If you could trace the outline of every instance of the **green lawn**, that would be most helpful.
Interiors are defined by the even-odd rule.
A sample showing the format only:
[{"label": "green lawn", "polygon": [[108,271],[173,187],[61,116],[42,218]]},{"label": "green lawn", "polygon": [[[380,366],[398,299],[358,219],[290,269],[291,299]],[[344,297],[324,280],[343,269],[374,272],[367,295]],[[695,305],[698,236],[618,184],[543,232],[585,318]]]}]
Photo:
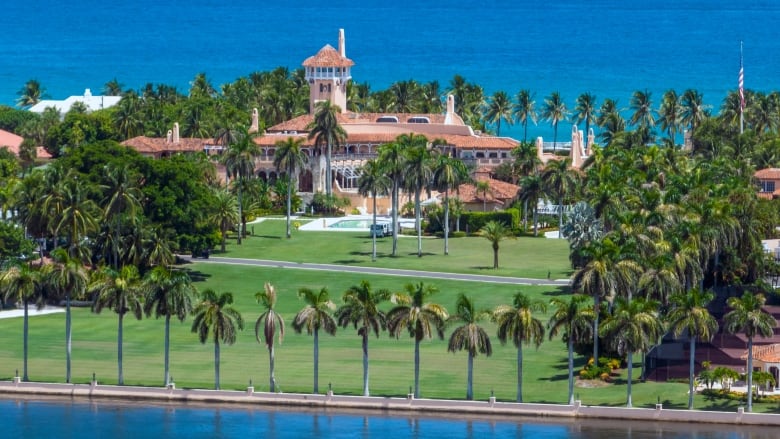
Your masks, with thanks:
[{"label": "green lawn", "polygon": [[268,220],[261,223],[247,226],[250,232],[254,229],[254,236],[249,236],[240,246],[235,244],[235,239],[229,239],[226,253],[214,252],[213,256],[223,256],[303,262],[312,262],[390,268],[537,278],[541,279],[549,276],[554,279],[567,278],[573,273],[568,260],[569,248],[566,240],[525,237],[501,241],[499,255],[500,269],[492,269],[493,255],[490,242],[480,237],[450,238],[449,243],[449,255],[444,256],[444,242],[443,238],[423,237],[423,258],[417,257],[417,238],[410,236],[400,236],[398,242],[398,256],[392,257],[392,237],[377,239],[377,262],[371,262],[372,240],[367,233],[347,232],[321,232],[293,230],[291,240],[285,238],[285,220]]},{"label": "green lawn", "polygon": [[[312,383],[312,337],[292,332],[289,321],[302,305],[296,297],[297,289],[304,286],[317,289],[327,286],[337,304],[345,288],[365,278],[373,287],[398,290],[411,279],[323,272],[196,263],[190,266],[200,289],[210,287],[220,291],[232,291],[236,297],[236,305],[246,320],[246,328],[233,346],[224,346],[222,352],[222,388],[242,389],[252,380],[257,390],[268,390],[268,352],[255,339],[253,327],[260,310],[253,297],[266,281],[273,282],[279,293],[278,309],[287,321],[288,331],[281,346],[277,346],[277,384],[283,392],[310,392]],[[94,371],[102,383],[116,383],[116,315],[108,312],[96,316],[87,309],[77,309],[74,316],[73,373],[75,382],[88,382]],[[146,319],[141,321],[125,320],[125,384],[160,386],[163,374],[163,320]],[[384,333],[378,338],[370,338],[371,394],[400,396],[406,394],[413,382],[413,341],[406,337],[396,340]],[[558,338],[544,343],[538,351],[531,348],[526,349],[524,392],[526,402],[562,403],[566,401],[567,374],[565,345]],[[335,337],[321,336],[320,379],[322,393],[331,382],[335,392],[341,394],[360,394],[362,373],[360,339],[353,327],[340,329]],[[466,354],[446,352],[446,341],[433,340],[422,345],[421,390],[423,397],[459,399],[465,397]],[[64,313],[30,318],[30,379],[37,381],[62,381],[64,377]],[[211,388],[213,384],[213,344],[201,345],[190,331],[190,319],[172,325],[172,374],[179,387]],[[493,389],[498,400],[515,400],[515,350],[512,346],[502,346],[494,339],[494,355],[489,358],[479,356],[475,363],[475,398],[485,400]],[[438,281],[430,282],[440,290],[435,300],[452,310],[457,294],[463,292],[473,297],[478,307],[490,308],[500,303],[508,303],[518,287],[483,283]],[[0,379],[10,379],[15,370],[22,368],[22,318],[0,320]],[[634,406],[654,406],[659,396],[666,406],[684,407],[687,400],[685,383],[634,383]],[[576,392],[586,405],[624,405],[626,384],[619,378],[614,385],[593,389],[577,388]],[[566,291],[549,287],[521,287],[522,291],[545,301]],[[709,402],[698,396],[697,408],[736,410],[737,404],[718,400]],[[778,411],[777,405],[758,404],[756,411]],[[484,323],[492,335],[496,329],[489,323]],[[584,359],[578,358],[578,368]]]}]

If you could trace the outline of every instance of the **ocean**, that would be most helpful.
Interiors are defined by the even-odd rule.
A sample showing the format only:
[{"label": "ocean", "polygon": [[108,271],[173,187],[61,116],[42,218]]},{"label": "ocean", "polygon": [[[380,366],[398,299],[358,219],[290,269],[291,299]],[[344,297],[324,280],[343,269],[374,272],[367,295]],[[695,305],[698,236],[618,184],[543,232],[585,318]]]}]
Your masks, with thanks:
[{"label": "ocean", "polygon": [[[596,95],[599,103],[608,96],[627,108],[634,90],[650,90],[656,109],[665,90],[694,88],[703,93],[704,99],[716,112],[727,92],[736,89],[740,58],[740,41],[744,42],[745,88],[761,91],[780,90],[780,40],[777,36],[780,1],[675,0],[560,0],[543,1],[511,0],[389,1],[365,0],[358,2],[219,0],[120,1],[108,0],[28,0],[5,2],[0,21],[0,104],[12,105],[27,79],[38,79],[52,99],[82,94],[87,87],[98,95],[106,82],[115,78],[126,88],[140,89],[146,82],[171,84],[185,93],[196,73],[203,72],[217,86],[249,74],[282,66],[294,69],[326,44],[337,46],[338,28],[345,28],[347,56],[354,60],[353,80],[370,83],[372,91],[383,89],[396,81],[412,79],[422,82],[437,80],[445,90],[455,74],[483,86],[487,95],[502,89],[513,96],[521,89],[531,89],[539,106],[550,93],[557,90],[571,109],[577,96],[587,91]],[[529,127],[529,135],[551,135],[549,124],[541,121],[537,127]],[[521,129],[516,127],[507,133],[519,136]]]}]

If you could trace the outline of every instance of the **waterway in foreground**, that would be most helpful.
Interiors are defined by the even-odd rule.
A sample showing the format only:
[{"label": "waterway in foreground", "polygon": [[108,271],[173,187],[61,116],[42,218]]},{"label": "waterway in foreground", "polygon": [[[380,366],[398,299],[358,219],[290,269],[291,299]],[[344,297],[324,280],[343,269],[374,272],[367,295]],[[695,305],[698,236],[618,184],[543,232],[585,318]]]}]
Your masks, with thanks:
[{"label": "waterway in foreground", "polygon": [[44,438],[138,438],[149,439],[162,437],[187,439],[206,438],[426,438],[448,439],[467,438],[654,438],[740,438],[760,439],[777,437],[776,429],[765,427],[683,423],[623,422],[612,420],[576,420],[509,417],[435,416],[402,416],[376,412],[355,412],[324,410],[277,410],[265,408],[198,404],[167,404],[77,399],[13,398],[3,399],[0,395],[0,418],[2,422],[2,437],[31,439]]}]

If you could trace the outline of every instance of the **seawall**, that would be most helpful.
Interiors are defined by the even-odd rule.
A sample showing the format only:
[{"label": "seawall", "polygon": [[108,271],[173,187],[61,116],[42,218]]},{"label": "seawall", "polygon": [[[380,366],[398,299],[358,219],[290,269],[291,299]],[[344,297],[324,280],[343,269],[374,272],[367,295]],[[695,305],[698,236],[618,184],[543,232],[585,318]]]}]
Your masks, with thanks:
[{"label": "seawall", "polygon": [[40,396],[66,398],[105,399],[131,401],[153,401],[173,403],[194,403],[255,405],[265,407],[379,411],[406,414],[474,415],[483,416],[589,419],[612,419],[659,422],[688,422],[742,425],[780,426],[780,415],[745,412],[741,409],[736,412],[727,412],[663,409],[660,404],[654,409],[593,406],[584,406],[578,401],[573,405],[498,402],[493,398],[487,401],[466,401],[402,398],[352,396],[328,394],[304,394],[255,392],[251,387],[244,391],[177,389],[172,385],[165,388],[101,385],[96,383],[85,384],[38,383],[13,381],[0,381],[0,394],[7,396],[31,397]]}]

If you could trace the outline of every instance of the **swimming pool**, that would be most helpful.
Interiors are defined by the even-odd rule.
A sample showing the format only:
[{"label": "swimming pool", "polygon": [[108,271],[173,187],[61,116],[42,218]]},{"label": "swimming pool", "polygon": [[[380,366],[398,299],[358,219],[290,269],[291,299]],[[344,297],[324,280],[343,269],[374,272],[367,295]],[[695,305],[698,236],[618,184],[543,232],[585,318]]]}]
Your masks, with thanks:
[{"label": "swimming pool", "polygon": [[345,220],[340,220],[332,224],[328,225],[328,228],[347,229],[362,229],[369,230],[370,226],[373,222],[372,220],[362,219],[343,219]]}]

